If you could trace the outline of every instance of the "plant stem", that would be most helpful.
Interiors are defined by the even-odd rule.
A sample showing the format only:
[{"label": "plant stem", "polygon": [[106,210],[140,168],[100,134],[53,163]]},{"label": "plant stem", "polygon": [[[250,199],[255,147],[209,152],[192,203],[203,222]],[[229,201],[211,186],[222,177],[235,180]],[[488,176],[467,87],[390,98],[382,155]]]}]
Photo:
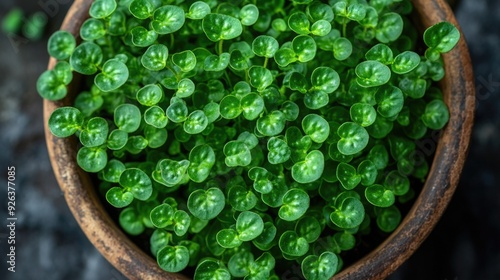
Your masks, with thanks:
[{"label": "plant stem", "polygon": [[265,58],[263,66],[265,68],[267,68],[268,63],[269,59],[270,58],[266,57]]},{"label": "plant stem", "polygon": [[223,42],[222,38],[219,42],[218,47],[218,53],[219,55],[222,54],[223,50]]}]

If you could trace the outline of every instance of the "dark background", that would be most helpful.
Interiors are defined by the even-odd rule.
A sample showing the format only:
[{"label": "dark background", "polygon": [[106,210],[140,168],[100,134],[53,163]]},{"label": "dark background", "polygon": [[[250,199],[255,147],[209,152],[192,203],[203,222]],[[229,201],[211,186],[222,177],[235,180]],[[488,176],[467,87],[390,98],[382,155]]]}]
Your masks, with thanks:
[{"label": "dark background", "polygon": [[[36,78],[45,70],[48,59],[46,44],[49,34],[57,30],[71,1],[67,0],[1,0],[0,5],[0,18],[14,7],[21,7],[28,16],[37,11],[45,13],[49,21],[42,40],[30,40],[10,34],[0,33],[0,155],[1,180],[0,193],[0,279],[55,279],[92,280],[125,278],[104,259],[83,234],[68,209],[52,172],[44,140],[42,113],[42,101],[35,89]],[[470,151],[461,181],[449,207],[431,235],[410,259],[388,279],[446,279],[450,280],[481,279],[500,279],[500,178],[499,174],[500,144],[500,99],[498,95],[500,86],[500,21],[500,1],[490,0],[461,0],[456,7],[456,15],[468,42],[474,66],[477,97],[476,116]],[[8,273],[6,262],[8,230],[6,226],[7,222],[6,175],[8,166],[16,166],[16,273]]]}]

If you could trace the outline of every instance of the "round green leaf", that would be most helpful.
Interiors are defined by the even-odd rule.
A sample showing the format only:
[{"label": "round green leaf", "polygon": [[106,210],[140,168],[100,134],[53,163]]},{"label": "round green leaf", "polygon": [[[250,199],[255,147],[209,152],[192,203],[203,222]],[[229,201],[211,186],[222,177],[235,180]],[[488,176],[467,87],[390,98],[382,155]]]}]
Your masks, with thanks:
[{"label": "round green leaf", "polygon": [[448,108],[443,101],[439,99],[435,99],[430,102],[426,105],[425,110],[421,117],[422,122],[431,129],[437,130],[443,128],[449,120],[449,116],[450,117]]},{"label": "round green leaf", "polygon": [[313,150],[307,154],[304,160],[295,163],[292,167],[291,175],[296,182],[304,184],[316,181],[320,178],[323,172],[324,168],[324,157],[322,152],[318,150]]},{"label": "round green leaf", "polygon": [[303,259],[301,265],[302,272],[306,280],[313,280],[330,279],[334,275],[338,268],[339,263],[337,255],[331,252],[327,251],[328,252],[323,252],[320,256],[310,255]]},{"label": "round green leaf", "polygon": [[274,244],[274,240],[278,231],[272,222],[265,222],[264,225],[264,229],[262,233],[252,241],[252,242],[255,246],[261,250],[266,251],[270,249]]},{"label": "round green leaf", "polygon": [[222,71],[227,68],[230,62],[230,54],[226,52],[224,52],[219,55],[215,55],[215,54],[207,56],[205,60],[204,61],[204,70],[207,71]]},{"label": "round green leaf", "polygon": [[458,42],[460,38],[460,33],[456,27],[452,24],[448,22],[440,22],[430,27],[425,31],[423,36],[425,44],[430,48],[440,53],[445,53],[450,51]]},{"label": "round green leaf", "polygon": [[270,164],[278,164],[286,162],[290,157],[291,153],[290,149],[285,141],[279,138],[275,137],[270,137],[267,143],[268,155],[267,157]]},{"label": "round green leaf", "polygon": [[296,189],[291,189],[287,191],[283,197],[283,203],[278,212],[280,218],[286,221],[293,221],[297,220],[304,215],[304,213],[308,210],[310,201],[309,196],[304,190],[295,188]]},{"label": "round green leaf", "polygon": [[60,107],[53,111],[49,118],[48,123],[49,128],[52,134],[56,136],[61,138],[68,137],[72,135],[82,128],[84,121],[84,117],[82,113],[77,109],[73,107]]},{"label": "round green leaf", "polygon": [[189,160],[184,160],[178,161],[167,159],[163,159],[158,162],[158,168],[161,173],[161,177],[165,183],[172,186],[180,183],[187,171],[189,164]]},{"label": "round green leaf", "polygon": [[230,167],[243,166],[248,166],[252,159],[251,153],[248,147],[244,142],[240,141],[230,141],[224,145],[223,152],[225,156],[225,161],[226,165]]},{"label": "round green leaf", "polygon": [[342,185],[346,190],[351,190],[355,188],[361,181],[361,176],[357,175],[357,170],[351,165],[347,163],[342,162],[340,163],[339,163],[336,170],[336,174],[338,179]]},{"label": "round green leaf", "polygon": [[218,232],[216,236],[217,242],[221,247],[226,248],[234,248],[239,247],[242,243],[242,242],[238,237],[238,233],[235,229],[231,228],[227,229],[223,229]]},{"label": "round green leaf", "polygon": [[160,44],[156,44],[148,47],[148,48],[144,54],[141,58],[141,64],[147,69],[153,71],[159,71],[165,68],[168,55],[168,48],[164,45]]},{"label": "round green leaf", "polygon": [[264,110],[265,104],[263,99],[259,94],[255,93],[251,93],[246,95],[241,99],[240,105],[243,112],[243,116],[248,120],[253,120],[257,118],[262,112]]},{"label": "round green leaf", "polygon": [[143,171],[137,168],[129,168],[121,173],[119,181],[120,185],[126,190],[132,193],[136,199],[143,200],[147,200],[151,196],[153,188],[152,189],[152,184],[151,180],[147,174]]},{"label": "round green leaf", "polygon": [[145,227],[138,212],[135,208],[136,207],[127,207],[120,212],[119,218],[119,222],[120,226],[124,229],[124,231],[131,235],[138,235],[142,233],[144,231]]},{"label": "round green leaf", "polygon": [[260,35],[253,40],[252,45],[252,51],[258,56],[270,58],[273,57],[279,48],[279,44],[277,40],[273,37],[266,35]]},{"label": "round green leaf", "polygon": [[292,49],[296,56],[298,61],[303,62],[308,62],[312,60],[316,55],[317,48],[315,40],[311,37],[307,35],[299,35],[294,38],[292,42]]},{"label": "round green leaf", "polygon": [[403,26],[404,26],[402,17],[398,14],[393,12],[388,12],[381,16],[379,19],[375,32],[376,39],[382,43],[388,43],[394,41],[399,38],[403,30]]},{"label": "round green leaf", "polygon": [[188,115],[188,109],[184,101],[178,101],[170,104],[166,111],[166,116],[167,114],[168,119],[175,123],[179,123],[183,122],[187,119]]},{"label": "round green leaf", "polygon": [[391,71],[388,66],[385,65],[378,61],[368,60],[370,61],[365,61],[360,63],[356,66],[355,71],[357,77],[357,81],[361,86],[366,87],[373,87],[382,85],[387,83],[391,76]]},{"label": "round green leaf", "polygon": [[396,116],[402,110],[404,103],[404,96],[402,92],[399,88],[392,86],[386,86],[379,88],[375,95],[375,99],[377,103],[377,112],[384,117],[389,118]]},{"label": "round green leaf", "polygon": [[304,99],[304,103],[306,107],[313,110],[317,110],[322,108],[328,105],[330,101],[329,96],[326,92],[320,91],[312,91],[314,92],[309,92],[305,95]]},{"label": "round green leaf", "polygon": [[285,115],[280,111],[274,111],[269,114],[265,115],[261,117],[257,120],[256,128],[262,135],[269,136],[274,136],[280,134],[283,130],[285,126],[286,122]]},{"label": "round green leaf", "polygon": [[188,213],[182,210],[176,210],[173,217],[174,223],[174,231],[177,236],[184,236],[187,232],[189,229],[191,222],[191,218]]},{"label": "round green leaf", "polygon": [[393,53],[390,47],[385,44],[379,43],[374,46],[366,52],[365,57],[368,60],[378,61],[384,64],[390,64],[394,61]]},{"label": "round green leaf", "polygon": [[329,34],[332,29],[331,23],[330,22],[326,20],[320,19],[312,24],[310,30],[313,35],[320,36],[325,36]]},{"label": "round green leaf", "polygon": [[168,123],[168,118],[167,118],[163,109],[158,106],[152,106],[145,111],[144,115],[144,119],[146,123],[154,127],[159,128],[164,128]]},{"label": "round green leaf", "polygon": [[90,42],[84,42],[75,48],[73,52],[70,57],[70,63],[72,68],[77,72],[86,75],[91,75],[97,73],[98,67],[101,63],[103,58],[103,53],[101,49],[97,44]]},{"label": "round green leaf", "polygon": [[249,79],[250,85],[251,85],[256,88],[257,88],[257,91],[261,92],[269,86],[270,86],[274,79],[272,74],[270,70],[261,66],[253,66],[249,69],[248,73],[250,80]]},{"label": "round green leaf", "polygon": [[383,186],[378,184],[373,184],[375,185],[370,186],[365,189],[365,196],[368,201],[369,202],[374,205],[380,207],[388,207],[394,204],[395,200],[395,198],[394,194],[391,190],[387,189]]},{"label": "round green leaf", "polygon": [[163,96],[163,92],[160,86],[159,86],[155,84],[148,84],[137,91],[136,96],[138,102],[143,105],[148,106],[152,106],[157,104],[161,100]]},{"label": "round green leaf", "polygon": [[126,168],[124,164],[120,161],[115,159],[111,159],[107,164],[105,168],[102,171],[102,176],[105,181],[110,182],[117,183],[119,182],[119,178],[121,174]]},{"label": "round green leaf", "polygon": [[296,53],[290,48],[281,48],[276,52],[274,57],[275,61],[279,66],[284,67],[288,66],[289,64],[294,62],[297,61]]},{"label": "round green leaf", "polygon": [[222,262],[215,260],[209,259],[205,259],[200,262],[196,268],[194,275],[194,280],[231,280],[231,274],[223,264]]},{"label": "round green leaf", "polygon": [[164,203],[157,206],[151,210],[150,214],[150,218],[153,225],[158,228],[164,228],[173,223],[172,218],[174,214],[174,209],[168,204]]},{"label": "round green leaf", "polygon": [[107,139],[109,129],[107,121],[103,118],[99,117],[94,117],[88,121],[84,129],[80,133],[79,138],[83,146],[90,147],[94,147],[99,146],[105,143]]},{"label": "round green leaf", "polygon": [[300,35],[306,35],[310,33],[310,23],[305,13],[301,12],[296,12],[292,14],[291,14],[289,18],[288,19],[288,26],[289,26],[291,30]]},{"label": "round green leaf", "polygon": [[89,13],[91,17],[96,18],[106,18],[112,14],[116,9],[117,8],[117,4],[115,0],[95,0],[90,7]]},{"label": "round green leaf", "polygon": [[303,216],[297,223],[295,227],[295,230],[299,236],[303,237],[310,243],[314,242],[315,241],[320,237],[322,230],[321,224],[320,223],[315,217],[311,216]]},{"label": "round green leaf", "polygon": [[208,119],[204,112],[201,110],[196,110],[192,112],[191,112],[185,121],[183,125],[184,131],[190,134],[197,134],[202,132],[207,127],[208,123]]},{"label": "round green leaf", "polygon": [[216,159],[215,153],[212,148],[208,145],[198,145],[191,150],[189,154],[189,159],[190,163],[187,171],[189,176],[192,181],[200,183],[204,181],[210,174],[211,170],[215,163]]},{"label": "round green leaf", "polygon": [[303,130],[311,139],[313,141],[317,143],[323,143],[328,137],[330,133],[330,127],[327,121],[322,117],[316,114],[309,114],[303,118],[302,122],[302,126]]},{"label": "round green leaf", "polygon": [[141,113],[138,107],[134,105],[130,104],[123,104],[115,108],[114,115],[114,121],[118,128],[128,133],[135,132],[139,128],[141,121]]},{"label": "round green leaf", "polygon": [[131,39],[133,44],[138,47],[147,47],[153,45],[156,41],[158,37],[158,34],[153,30],[149,30],[145,28],[142,26],[136,26],[130,30],[130,33],[132,37]]},{"label": "round green leaf", "polygon": [[154,7],[152,3],[148,0],[134,0],[130,2],[129,9],[130,12],[135,18],[140,19],[146,19],[152,16],[152,15],[154,11]]},{"label": "round green leaf", "polygon": [[131,204],[134,198],[133,194],[119,187],[113,187],[107,191],[105,196],[107,201],[113,206],[117,208],[123,208]]},{"label": "round green leaf", "polygon": [[365,128],[355,123],[351,122],[347,122],[338,127],[337,133],[341,139],[337,143],[338,150],[345,155],[352,155],[357,153],[363,150],[367,146],[369,139],[369,135]]},{"label": "round green leaf", "polygon": [[250,273],[250,269],[252,265],[254,262],[254,258],[252,252],[243,251],[235,254],[230,258],[228,264],[228,268],[231,273],[232,276],[237,277],[248,277]]},{"label": "round green leaf", "polygon": [[107,92],[118,89],[120,87],[126,82],[129,76],[129,71],[126,65],[122,62],[117,59],[110,59],[104,63],[102,68],[102,72],[96,75],[94,82],[97,87],[102,91]]},{"label": "round green leaf", "polygon": [[205,16],[202,21],[202,27],[204,32],[208,38],[212,41],[216,42],[222,40],[230,40],[240,36],[243,30],[241,22],[238,19],[228,15],[211,13]]},{"label": "round green leaf", "polygon": [[335,39],[333,43],[333,52],[335,59],[339,60],[340,61],[345,60],[351,56],[353,47],[351,41],[348,39],[344,37],[340,37],[336,39]]},{"label": "round green leaf", "polygon": [[405,74],[411,71],[417,67],[419,65],[420,61],[420,56],[416,53],[412,51],[404,51],[396,56],[394,59],[393,63],[391,66],[392,71],[397,74]]},{"label": "round green leaf", "polygon": [[49,100],[59,100],[63,98],[67,95],[68,90],[66,84],[62,81],[60,79],[57,75],[56,71],[52,70],[47,70],[41,74],[37,81],[36,87],[38,92],[42,98]]},{"label": "round green leaf", "polygon": [[73,35],[66,31],[60,30],[53,33],[50,37],[48,41],[47,48],[49,55],[59,60],[64,60],[70,57],[74,50],[76,46],[76,41]]},{"label": "round green leaf", "polygon": [[157,258],[158,265],[164,270],[170,272],[177,272],[181,271],[186,268],[189,262],[189,250],[184,246],[172,246],[168,245],[162,249],[158,251]]},{"label": "round green leaf", "polygon": [[117,129],[115,129],[109,134],[107,142],[107,147],[111,150],[119,150],[123,148],[126,144],[128,140],[128,133],[124,131]]},{"label": "round green leaf", "polygon": [[369,186],[375,183],[378,174],[377,167],[373,161],[369,160],[364,160],[358,165],[357,172],[361,178],[361,184],[364,186]]},{"label": "round green leaf", "polygon": [[253,4],[248,4],[244,6],[240,9],[239,16],[242,25],[249,26],[255,24],[259,17],[259,9]]},{"label": "round green leaf", "polygon": [[335,91],[339,87],[340,83],[340,79],[338,73],[330,67],[319,67],[314,69],[311,75],[311,81],[313,88],[311,89],[321,91],[327,93],[331,93]]},{"label": "round green leaf", "polygon": [[82,25],[80,29],[80,37],[84,40],[89,41],[96,40],[105,36],[106,34],[106,28],[105,24],[102,20],[93,18],[88,18]]},{"label": "round green leaf", "polygon": [[351,120],[352,120],[356,123],[364,127],[370,126],[370,125],[374,123],[377,116],[377,113],[375,109],[372,105],[365,103],[356,103],[351,106],[350,111]]},{"label": "round green leaf", "polygon": [[185,19],[185,15],[184,11],[181,7],[172,5],[165,5],[156,9],[153,14],[153,20],[151,21],[151,25],[155,31],[159,34],[169,34],[174,32],[180,29],[184,25]]},{"label": "round green leaf", "polygon": [[210,220],[214,218],[224,209],[225,203],[225,197],[223,192],[219,188],[213,187],[206,190],[199,189],[192,192],[188,197],[187,206],[192,215],[199,219],[204,220]]},{"label": "round green leaf", "polygon": [[282,103],[280,111],[285,115],[285,119],[288,121],[294,121],[298,118],[299,112],[300,111],[299,107],[296,103],[286,100],[288,101],[286,101]]},{"label": "round green leaf", "polygon": [[250,241],[259,236],[262,232],[264,228],[264,223],[261,217],[257,214],[253,212],[249,211],[244,211],[238,215],[236,222],[236,229],[238,233],[238,238],[242,241]]},{"label": "round green leaf", "polygon": [[251,190],[247,190],[245,187],[239,186],[234,186],[229,189],[228,196],[228,201],[231,206],[237,211],[246,211],[250,210],[255,207],[258,201],[257,197]]},{"label": "round green leaf", "polygon": [[284,232],[281,236],[279,240],[279,247],[283,253],[287,254],[287,255],[299,257],[305,255],[309,249],[309,245],[306,239],[298,236],[296,232],[292,230],[289,230]]},{"label": "round green leaf", "polygon": [[197,19],[203,19],[206,15],[210,14],[211,10],[210,6],[206,3],[202,1],[197,1],[193,3],[192,3],[186,16],[188,18],[196,20]]},{"label": "round green leaf", "polygon": [[361,201],[354,197],[348,197],[343,200],[338,208],[330,214],[330,218],[333,223],[339,227],[343,229],[349,229],[354,228],[358,226],[362,223],[364,219],[365,211],[364,207]]},{"label": "round green leaf", "polygon": [[102,170],[106,166],[108,157],[107,156],[106,150],[100,147],[83,147],[78,150],[77,156],[77,162],[80,167],[84,170],[88,172],[95,173]]},{"label": "round green leaf", "polygon": [[195,54],[190,50],[186,50],[181,52],[173,54],[172,57],[172,62],[181,69],[182,72],[188,72],[194,69],[196,65],[197,62]]},{"label": "round green leaf", "polygon": [[392,204],[392,206],[385,208],[380,209],[380,213],[378,213],[376,221],[377,224],[380,229],[385,232],[391,232],[395,230],[400,223],[402,217],[400,212],[396,206]]}]

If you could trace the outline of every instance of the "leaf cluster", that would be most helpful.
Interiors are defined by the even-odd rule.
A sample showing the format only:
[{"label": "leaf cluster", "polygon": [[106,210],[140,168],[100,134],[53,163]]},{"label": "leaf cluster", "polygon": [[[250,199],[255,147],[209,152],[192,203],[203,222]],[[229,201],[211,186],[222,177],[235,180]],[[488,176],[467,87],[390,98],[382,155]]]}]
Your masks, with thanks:
[{"label": "leaf cluster", "polygon": [[48,43],[48,53],[59,62],[40,76],[36,87],[42,97],[53,101],[64,98],[75,73],[84,76],[87,87],[75,97],[74,106],[57,108],[49,118],[49,129],[58,137],[76,136],[81,141],[76,161],[83,170],[98,174],[100,191],[111,205],[122,210],[118,221],[129,235],[149,235],[152,252],[162,269],[173,273],[195,266],[194,279],[278,279],[275,271],[299,263],[305,279],[328,279],[342,268],[342,252],[353,249],[362,235],[374,230],[393,232],[402,218],[397,204],[410,200],[414,192],[410,185],[412,178],[424,180],[428,170],[427,162],[418,149],[416,143],[447,124],[449,113],[440,91],[433,83],[443,78],[444,70],[440,54],[451,50],[461,36],[451,23],[443,22],[429,28],[423,36],[427,49],[423,56],[416,53],[417,33],[406,15],[412,11],[411,2],[406,0],[347,1],[279,0],[236,1],[95,0],[80,30],[81,44],[67,31],[54,32]]}]

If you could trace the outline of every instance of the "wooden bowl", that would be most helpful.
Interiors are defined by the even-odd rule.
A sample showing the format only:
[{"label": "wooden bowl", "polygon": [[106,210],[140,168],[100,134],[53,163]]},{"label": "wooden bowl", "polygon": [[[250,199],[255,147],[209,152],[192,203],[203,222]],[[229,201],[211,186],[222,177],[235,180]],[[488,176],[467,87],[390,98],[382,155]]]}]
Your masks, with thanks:
[{"label": "wooden bowl", "polygon": [[[334,279],[383,279],[396,270],[404,261],[408,259],[426,238],[434,227],[446,208],[457,186],[467,153],[472,128],[475,102],[474,82],[471,61],[463,35],[456,48],[444,56],[446,75],[441,83],[444,98],[450,110],[450,121],[439,136],[435,154],[428,177],[416,201],[398,228],[379,246],[354,264],[344,268]],[[112,265],[130,279],[189,279],[183,275],[168,273],[160,269],[155,260],[143,251],[126,236],[105,210],[88,175],[78,167],[76,161],[77,143],[75,138],[60,139],[51,134],[46,124],[50,115],[57,107],[71,105],[69,98],[55,102],[44,100],[44,115],[46,142],[54,172],[70,209],[81,228],[93,244]],[[424,28],[441,21],[448,21],[458,26],[452,11],[445,0],[412,0]],[[92,0],[76,0],[69,10],[61,28],[78,36],[80,26],[87,17]],[[55,66],[55,59],[50,59],[49,68]]]}]

